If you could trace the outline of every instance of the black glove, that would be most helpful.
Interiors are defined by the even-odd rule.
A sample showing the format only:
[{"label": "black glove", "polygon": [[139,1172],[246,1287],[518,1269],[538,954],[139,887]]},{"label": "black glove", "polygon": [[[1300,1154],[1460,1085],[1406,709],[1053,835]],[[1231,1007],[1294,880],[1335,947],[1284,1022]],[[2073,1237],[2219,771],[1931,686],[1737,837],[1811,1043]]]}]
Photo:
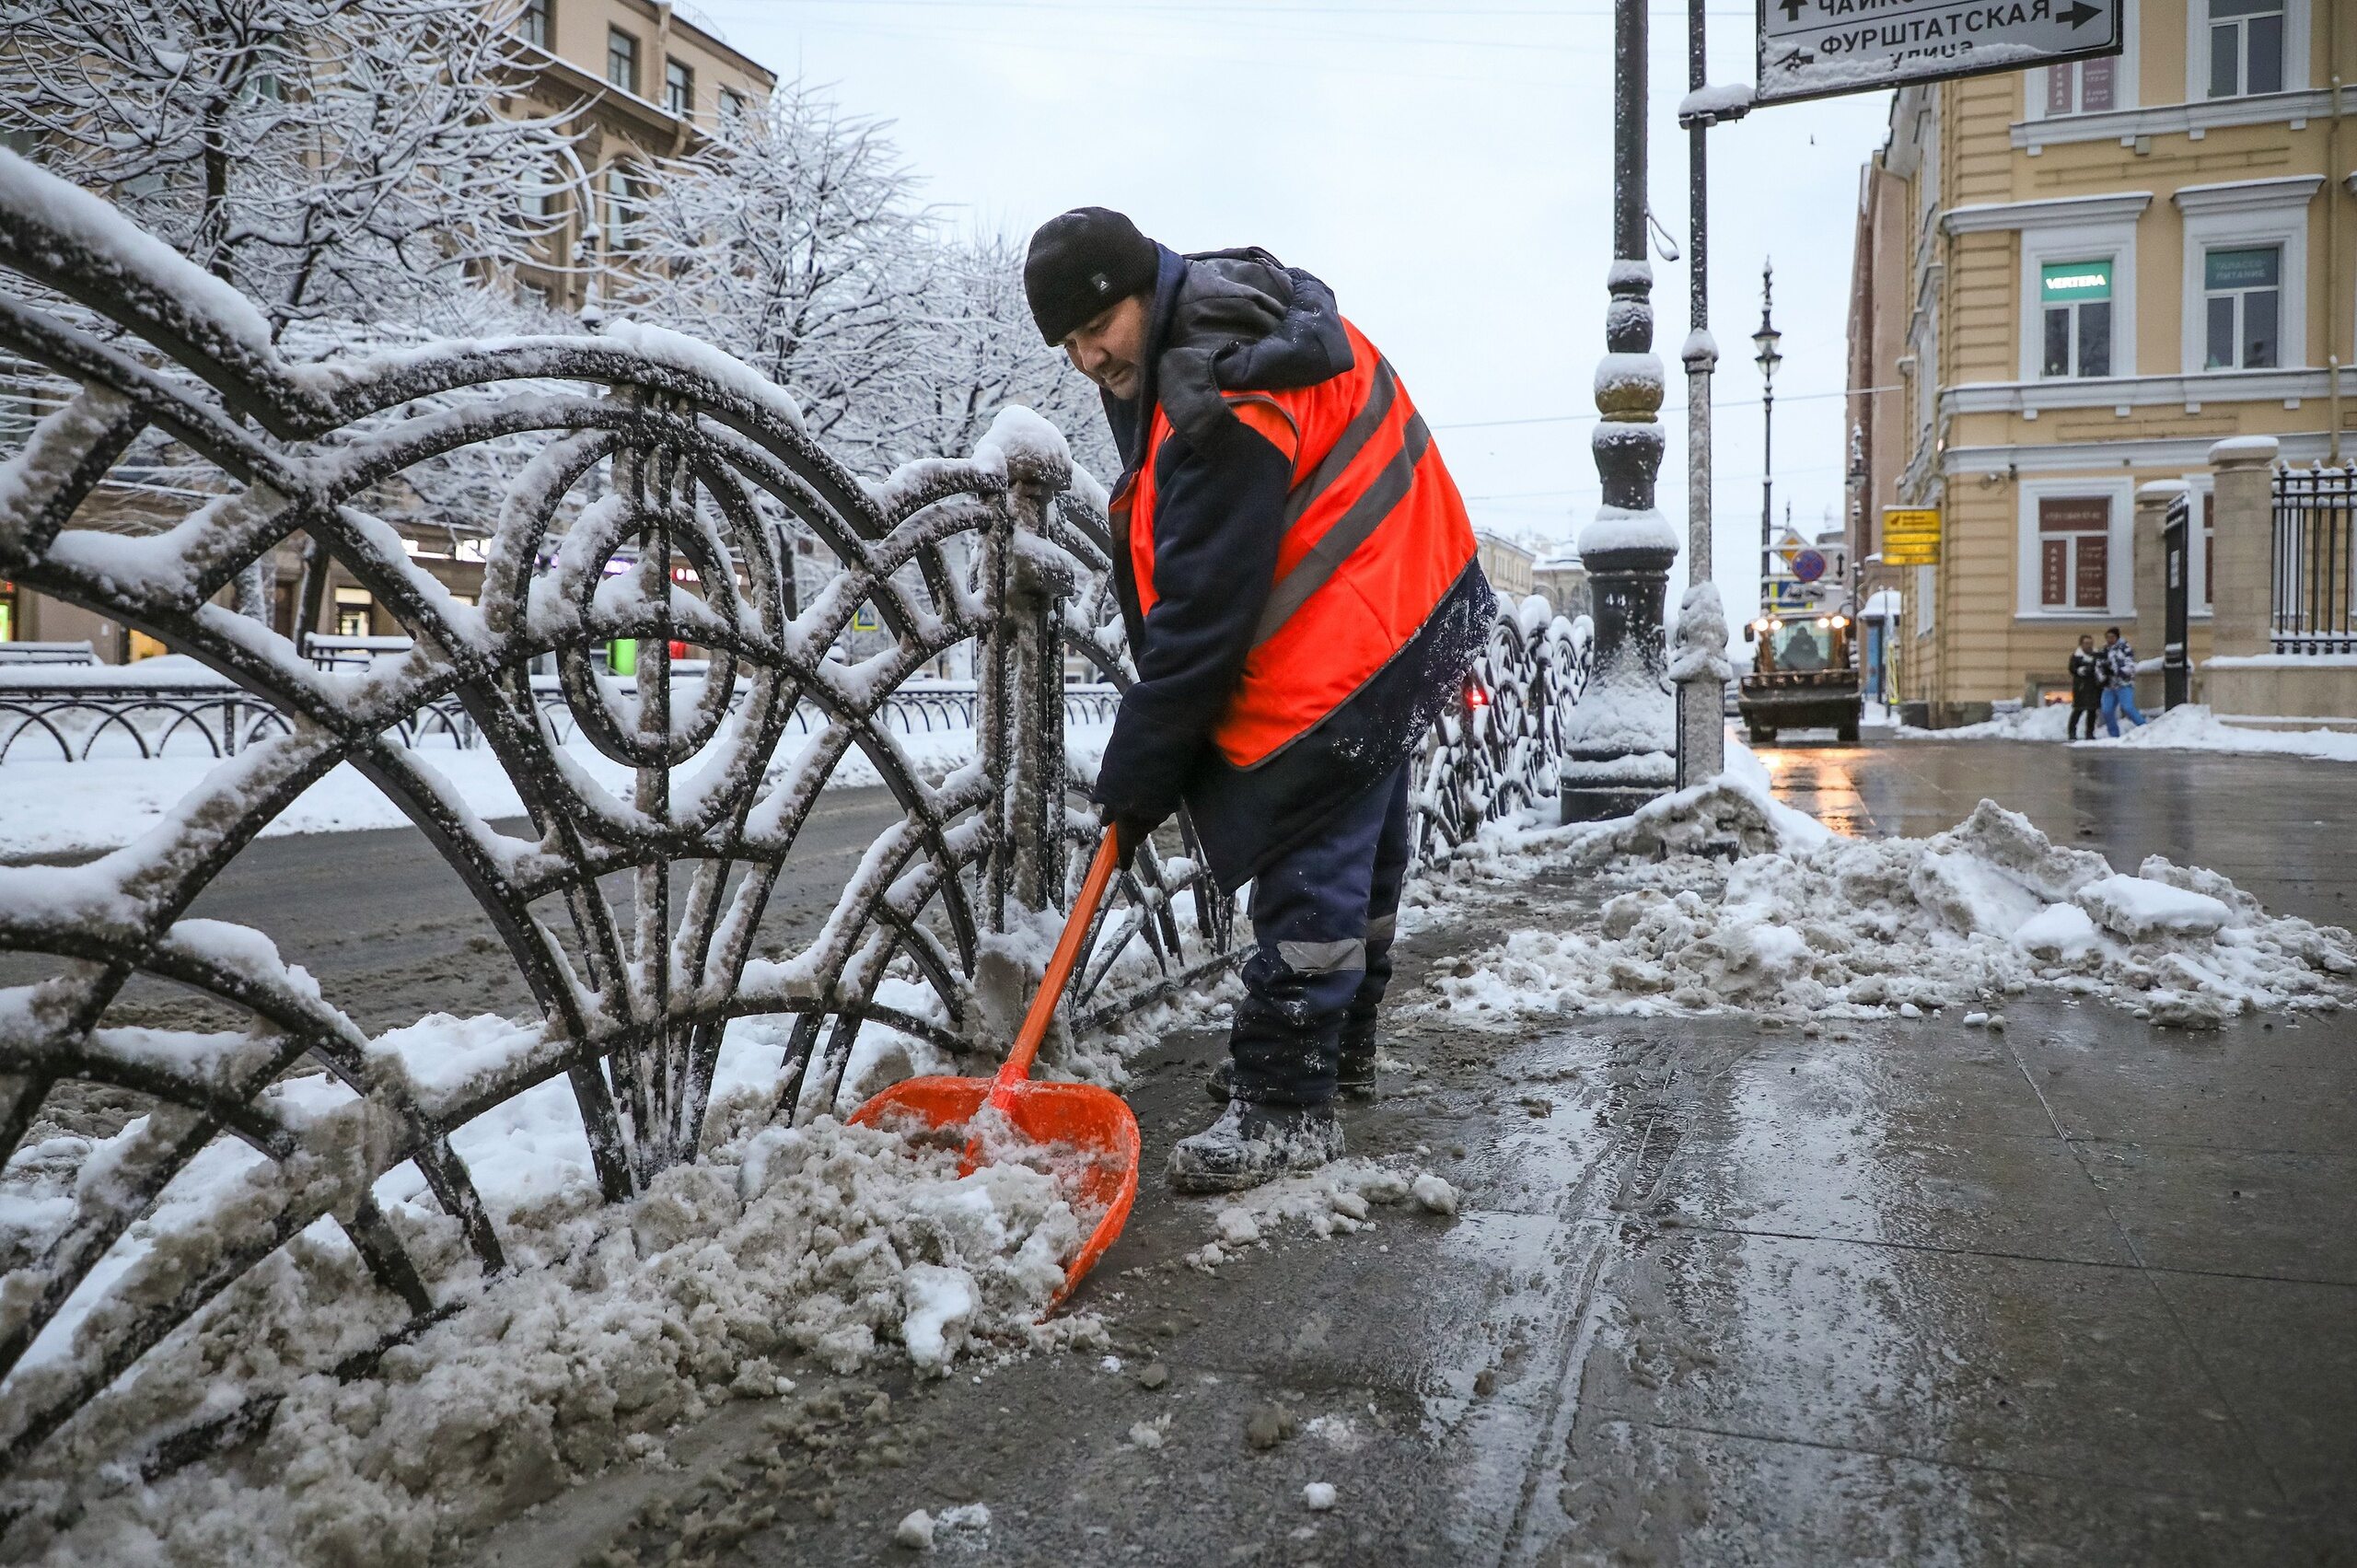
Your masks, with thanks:
[{"label": "black glove", "polygon": [[1114,834],[1119,865],[1129,866],[1138,846],[1149,837],[1161,819],[1122,812],[1110,806],[1102,806],[1099,809],[1100,821]]}]

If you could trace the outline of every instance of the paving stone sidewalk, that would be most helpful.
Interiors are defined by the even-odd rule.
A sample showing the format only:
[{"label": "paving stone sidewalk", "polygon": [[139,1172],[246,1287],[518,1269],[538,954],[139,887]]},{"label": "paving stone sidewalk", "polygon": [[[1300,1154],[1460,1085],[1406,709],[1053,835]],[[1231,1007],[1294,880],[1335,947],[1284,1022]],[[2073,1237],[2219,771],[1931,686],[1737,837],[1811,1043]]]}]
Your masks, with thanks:
[{"label": "paving stone sidewalk", "polygon": [[[736,1407],[670,1443],[668,1466],[615,1471],[481,1544],[484,1563],[908,1562],[892,1531],[906,1513],[986,1504],[990,1524],[940,1531],[935,1555],[1004,1563],[2357,1563],[2357,1050],[2341,1017],[2238,1020],[2213,1033],[2159,1031],[2096,1005],[2014,998],[2003,1032],[1964,1028],[1956,1014],[1801,1031],[1740,1019],[1525,1020],[1509,1029],[1425,1011],[1394,1037],[1386,1099],[1351,1117],[1352,1149],[1430,1166],[1464,1190],[1456,1217],[1378,1206],[1371,1229],[1318,1241],[1296,1226],[1205,1273],[1184,1260],[1216,1235],[1213,1205],[1147,1191],[1128,1233],[1074,1305],[1104,1316],[1119,1372],[1089,1354],[1035,1357],[923,1386],[903,1376],[808,1379],[793,1400]],[[1134,1087],[1150,1168],[1210,1110],[1200,1084],[1221,1042],[1208,1030],[1170,1040]],[[1581,918],[1593,890],[1560,878],[1521,889],[1521,902],[1408,942],[1402,989],[1518,923]],[[1863,798],[1888,785],[1870,750],[1841,763]],[[1308,1482],[1336,1489],[1330,1512],[1304,1502]]]}]

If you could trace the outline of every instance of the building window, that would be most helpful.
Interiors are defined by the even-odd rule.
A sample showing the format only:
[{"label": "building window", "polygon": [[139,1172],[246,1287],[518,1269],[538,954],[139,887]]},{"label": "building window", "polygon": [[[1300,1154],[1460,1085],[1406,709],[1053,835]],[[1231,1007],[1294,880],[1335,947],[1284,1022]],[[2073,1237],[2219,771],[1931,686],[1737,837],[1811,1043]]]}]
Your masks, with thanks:
[{"label": "building window", "polygon": [[2283,91],[2285,72],[2285,0],[2209,0],[2209,97],[2212,99]]},{"label": "building window", "polygon": [[526,43],[545,50],[551,48],[552,0],[524,0],[517,21],[518,37]]},{"label": "building window", "polygon": [[749,109],[749,101],[745,95],[731,88],[723,87],[718,94],[718,121],[723,132],[733,132],[740,129]]},{"label": "building window", "polygon": [[619,28],[610,28],[609,35],[606,76],[610,85],[633,94],[638,92],[638,41],[635,36]]},{"label": "building window", "polygon": [[644,211],[645,192],[644,180],[630,168],[616,163],[607,168],[606,241],[609,250],[621,251],[634,249],[637,241],[636,230]]},{"label": "building window", "polygon": [[334,610],[335,636],[362,637],[371,635],[372,597],[366,588],[338,587],[334,590]]},{"label": "building window", "polygon": [[665,105],[669,113],[680,118],[688,118],[692,114],[694,92],[693,72],[691,67],[675,58],[666,58]]},{"label": "building window", "polygon": [[2047,67],[2046,115],[2052,116],[2107,110],[2116,108],[2117,59],[2112,56],[2079,62],[2060,64]]},{"label": "building window", "polygon": [[2038,501],[2039,607],[2044,610],[2104,611],[2109,604],[2108,564],[2112,504],[2107,495],[2046,496]]},{"label": "building window", "polygon": [[2043,263],[2040,272],[2040,303],[2043,319],[2043,355],[2041,376],[2048,377],[2107,377],[2111,373],[2112,299],[2112,261],[2107,260],[2078,262]]},{"label": "building window", "polygon": [[2271,368],[2281,364],[2282,250],[2278,246],[2208,250],[2203,256],[2206,368]]}]

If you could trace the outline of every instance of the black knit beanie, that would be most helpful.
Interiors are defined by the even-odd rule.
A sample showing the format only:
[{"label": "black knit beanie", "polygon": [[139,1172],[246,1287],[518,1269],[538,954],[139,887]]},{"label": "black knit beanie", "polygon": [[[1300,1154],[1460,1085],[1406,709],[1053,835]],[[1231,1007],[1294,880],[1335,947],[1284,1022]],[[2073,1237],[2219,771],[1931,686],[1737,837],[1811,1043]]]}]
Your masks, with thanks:
[{"label": "black knit beanie", "polygon": [[1047,343],[1052,346],[1120,298],[1154,286],[1158,266],[1157,248],[1122,214],[1100,207],[1082,207],[1064,213],[1042,225],[1032,237],[1023,273],[1029,307]]}]

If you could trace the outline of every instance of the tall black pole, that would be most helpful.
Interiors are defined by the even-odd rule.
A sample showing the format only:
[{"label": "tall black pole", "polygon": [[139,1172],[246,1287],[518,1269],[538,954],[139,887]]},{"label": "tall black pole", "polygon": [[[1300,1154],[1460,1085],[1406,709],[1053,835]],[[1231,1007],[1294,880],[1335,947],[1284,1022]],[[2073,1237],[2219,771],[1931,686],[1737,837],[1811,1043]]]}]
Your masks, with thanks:
[{"label": "tall black pole", "polygon": [[[1713,117],[1701,111],[1680,115],[1687,131],[1689,170],[1689,228],[1688,249],[1690,331],[1682,354],[1688,382],[1688,606],[1681,607],[1678,659],[1684,665],[1694,656],[1689,642],[1715,638],[1718,648],[1724,648],[1724,609],[1696,590],[1711,587],[1714,557],[1712,459],[1712,385],[1718,352],[1709,331],[1707,134]],[[1724,769],[1723,686],[1716,671],[1724,657],[1710,661],[1711,668],[1679,676],[1677,784],[1685,788]],[[1688,85],[1695,95],[1707,86],[1705,0],[1688,0]],[[1691,612],[1697,624],[1686,624]]]},{"label": "tall black pole", "polygon": [[1763,459],[1760,561],[1762,597],[1765,601],[1768,582],[1772,578],[1772,445],[1773,373],[1779,360],[1771,348],[1776,336],[1772,324],[1772,260],[1763,261],[1762,285],[1762,323],[1759,334],[1771,345],[1762,353]]},{"label": "tall black pole", "polygon": [[1608,281],[1607,352],[1594,383],[1599,419],[1590,441],[1601,484],[1602,505],[1579,539],[1595,605],[1595,665],[1589,693],[1569,714],[1561,801],[1564,820],[1586,820],[1620,815],[1672,786],[1676,773],[1677,714],[1667,689],[1663,613],[1667,571],[1677,553],[1678,536],[1655,511],[1655,480],[1665,444],[1657,415],[1664,395],[1661,364],[1654,353],[1646,212],[1647,0],[1615,0],[1614,257]]}]

